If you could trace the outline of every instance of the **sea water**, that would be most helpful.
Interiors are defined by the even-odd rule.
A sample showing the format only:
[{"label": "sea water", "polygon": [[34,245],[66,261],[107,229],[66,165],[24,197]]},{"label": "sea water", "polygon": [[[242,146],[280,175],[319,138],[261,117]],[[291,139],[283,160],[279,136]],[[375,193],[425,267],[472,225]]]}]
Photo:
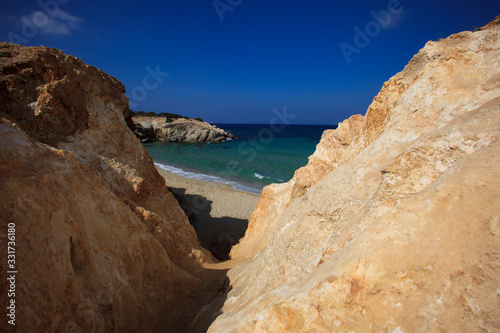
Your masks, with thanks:
[{"label": "sea water", "polygon": [[324,130],[333,128],[337,126],[301,125],[289,125],[280,127],[267,125],[229,124],[218,124],[217,126],[233,134],[237,138],[221,143],[212,143],[194,144],[157,142],[144,145],[158,167],[186,177],[229,184],[239,190],[256,193],[261,193],[263,187],[272,183],[283,183],[291,179],[297,169],[307,164],[309,156],[314,152]]}]

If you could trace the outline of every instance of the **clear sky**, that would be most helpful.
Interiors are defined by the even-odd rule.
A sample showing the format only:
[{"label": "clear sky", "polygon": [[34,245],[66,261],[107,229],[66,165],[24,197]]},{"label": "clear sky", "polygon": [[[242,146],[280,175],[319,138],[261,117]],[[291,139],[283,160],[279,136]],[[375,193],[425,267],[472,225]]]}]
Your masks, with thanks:
[{"label": "clear sky", "polygon": [[295,116],[291,123],[302,124],[335,124],[356,113],[363,114],[385,81],[404,68],[413,55],[430,40],[437,40],[451,34],[485,25],[500,13],[500,0],[471,0],[439,1],[410,0],[368,1],[301,0],[206,0],[121,1],[67,0],[15,1],[0,0],[0,39],[29,46],[42,45],[57,48],[103,70],[119,79],[126,87],[132,110],[179,113],[213,122],[234,123],[268,123],[274,116],[271,110],[287,108],[287,112]]}]

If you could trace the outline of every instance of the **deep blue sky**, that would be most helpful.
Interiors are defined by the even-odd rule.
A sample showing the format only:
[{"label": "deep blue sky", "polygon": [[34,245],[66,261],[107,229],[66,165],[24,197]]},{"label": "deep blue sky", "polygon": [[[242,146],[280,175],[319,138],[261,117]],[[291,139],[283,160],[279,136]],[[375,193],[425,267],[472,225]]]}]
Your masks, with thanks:
[{"label": "deep blue sky", "polygon": [[[36,1],[1,1],[0,24],[0,40],[7,41],[20,37],[19,42],[27,46],[44,45],[57,48],[107,72],[123,82],[129,94],[135,92],[131,109],[161,112],[173,112],[214,122],[235,123],[268,123],[273,117],[272,109],[287,107],[288,113],[296,115],[293,124],[335,124],[355,113],[363,114],[385,81],[404,68],[413,55],[430,40],[437,40],[451,34],[485,25],[500,13],[500,1],[478,0],[433,1],[405,0],[396,1],[270,0],[219,0],[221,10],[224,5],[231,9],[219,15],[212,0],[117,1],[41,0],[51,6],[42,6]],[[348,62],[341,49],[341,42],[355,47],[356,26],[364,32],[367,25],[372,29],[369,43],[358,41],[357,53],[352,53]],[[147,67],[170,73],[158,86],[151,78],[147,80],[147,96],[137,104],[144,90],[143,79],[148,74]],[[393,5],[389,25],[382,28],[370,13],[386,10]],[[28,29],[33,22],[38,30]]]}]

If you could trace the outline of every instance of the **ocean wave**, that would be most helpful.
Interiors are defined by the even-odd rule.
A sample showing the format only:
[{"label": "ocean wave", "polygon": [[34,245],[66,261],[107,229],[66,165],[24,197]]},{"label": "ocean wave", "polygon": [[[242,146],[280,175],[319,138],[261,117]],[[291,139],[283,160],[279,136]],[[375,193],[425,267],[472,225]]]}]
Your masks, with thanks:
[{"label": "ocean wave", "polygon": [[188,178],[200,180],[226,184],[231,186],[237,190],[252,193],[261,194],[261,190],[254,188],[232,181],[216,176],[203,174],[184,170],[173,166],[162,164],[163,163],[154,162],[155,165],[160,168],[170,172],[174,174],[182,176]]},{"label": "ocean wave", "polygon": [[284,182],[284,180],[278,178],[266,176],[262,175],[258,173],[254,172],[254,177],[260,180],[261,180],[265,178],[280,182]]}]

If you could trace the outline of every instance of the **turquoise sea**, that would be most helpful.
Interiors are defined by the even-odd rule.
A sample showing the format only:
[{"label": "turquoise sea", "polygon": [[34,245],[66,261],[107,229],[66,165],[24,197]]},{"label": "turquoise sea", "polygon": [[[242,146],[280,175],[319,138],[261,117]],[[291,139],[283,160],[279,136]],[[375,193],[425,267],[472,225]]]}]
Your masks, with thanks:
[{"label": "turquoise sea", "polygon": [[326,126],[314,125],[290,125],[278,127],[267,125],[227,124],[217,124],[217,126],[235,135],[237,138],[221,143],[192,144],[157,142],[144,145],[158,167],[186,177],[224,183],[228,184],[239,190],[256,193],[261,193],[262,188],[268,184],[286,182],[292,178],[295,170],[307,164],[309,156],[314,152],[324,130],[336,128],[335,125]]}]

